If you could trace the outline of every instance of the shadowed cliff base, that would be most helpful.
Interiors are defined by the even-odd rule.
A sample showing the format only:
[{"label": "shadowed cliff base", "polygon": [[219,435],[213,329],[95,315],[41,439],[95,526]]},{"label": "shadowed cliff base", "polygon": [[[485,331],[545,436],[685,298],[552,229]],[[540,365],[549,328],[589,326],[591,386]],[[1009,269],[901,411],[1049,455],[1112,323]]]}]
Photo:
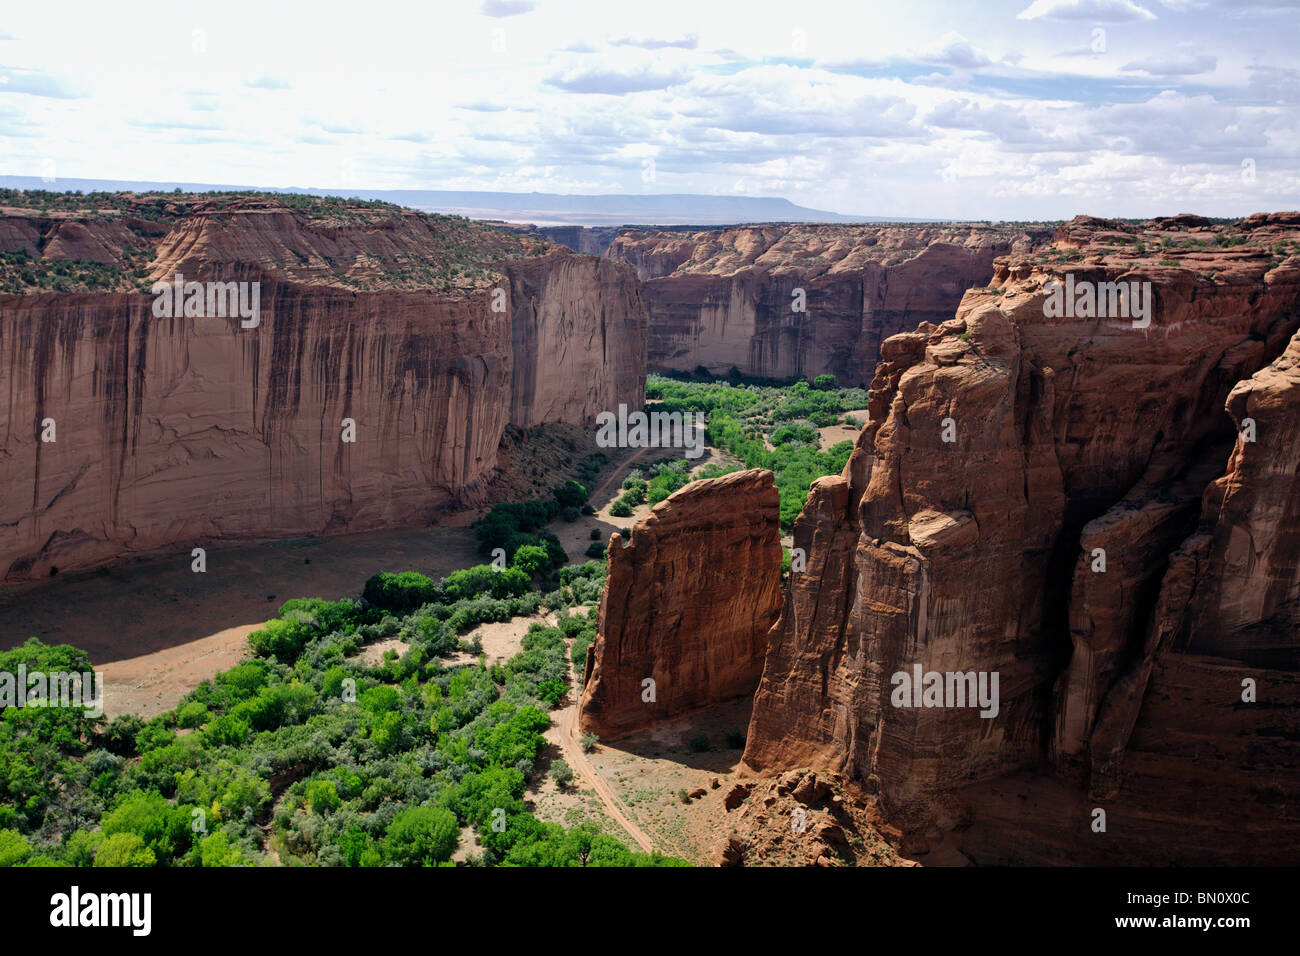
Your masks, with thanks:
[{"label": "shadowed cliff base", "polygon": [[[312,595],[335,599],[360,594],[366,579],[382,569],[416,569],[436,579],[482,561],[470,523],[494,502],[541,497],[557,484],[576,475],[583,458],[597,449],[590,431],[576,426],[548,425],[527,430],[511,429],[501,449],[501,468],[473,498],[434,527],[261,541],[199,541],[207,550],[207,571],[192,572],[190,549],[132,557],[95,570],[67,572],[33,583],[12,584],[0,589],[0,649],[18,645],[33,635],[48,643],[70,643],[87,650],[93,663],[125,660],[198,641],[235,626],[263,623],[287,599]],[[607,449],[608,461],[596,482],[622,474],[627,450]],[[581,564],[583,554],[576,550],[569,558]]]}]

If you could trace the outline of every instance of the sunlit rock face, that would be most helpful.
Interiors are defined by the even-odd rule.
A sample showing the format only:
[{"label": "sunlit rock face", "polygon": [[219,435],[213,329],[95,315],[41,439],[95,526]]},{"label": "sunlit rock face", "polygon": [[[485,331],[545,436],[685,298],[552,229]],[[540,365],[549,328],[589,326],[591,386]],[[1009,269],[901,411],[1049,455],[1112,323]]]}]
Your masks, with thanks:
[{"label": "sunlit rock face", "polygon": [[762,669],[768,633],[780,609],[781,549],[779,539],[779,502],[772,471],[754,469],[690,483],[659,504],[633,526],[626,544],[617,532],[611,538],[596,640],[589,647],[579,714],[579,727],[608,741],[653,726],[656,722],[754,692]]},{"label": "sunlit rock face", "polygon": [[273,201],[247,200],[233,207],[200,202],[176,208],[169,223],[59,223],[15,214],[0,218],[0,250],[54,258],[95,256],[107,265],[142,256],[150,263],[139,287],[158,281],[235,282],[257,290],[257,319],[158,310],[150,292],[94,291],[0,295],[0,424],[0,579],[19,580],[102,563],[123,555],[209,540],[348,531],[426,524],[492,475],[504,427],[558,421],[585,425],[620,403],[639,408],[644,399],[645,327],[635,276],[627,265],[557,250],[461,220],[437,220],[389,207],[355,213],[360,220],[322,221]]},{"label": "sunlit rock face", "polygon": [[[1276,253],[1279,241],[1300,240],[1300,214],[1281,214],[1224,225],[1181,217],[1138,225],[1079,219],[1061,228],[1047,253],[1000,259],[989,289],[969,291],[954,319],[886,339],[872,386],[870,418],[843,475],[816,481],[794,530],[794,544],[808,553],[808,571],[792,576],[756,696],[745,761],[764,774],[809,765],[844,772],[872,791],[918,852],[947,843],[978,862],[1295,862],[1300,819],[1288,809],[1300,792],[1300,659],[1296,647],[1298,492],[1300,256]],[[920,663],[926,671],[998,674],[1000,699],[996,717],[966,706],[897,707],[896,677]],[[1078,283],[1150,282],[1154,304],[1150,316],[1062,315],[1046,302],[1068,274]],[[1096,810],[1106,814],[1107,830],[1095,830]]]}]

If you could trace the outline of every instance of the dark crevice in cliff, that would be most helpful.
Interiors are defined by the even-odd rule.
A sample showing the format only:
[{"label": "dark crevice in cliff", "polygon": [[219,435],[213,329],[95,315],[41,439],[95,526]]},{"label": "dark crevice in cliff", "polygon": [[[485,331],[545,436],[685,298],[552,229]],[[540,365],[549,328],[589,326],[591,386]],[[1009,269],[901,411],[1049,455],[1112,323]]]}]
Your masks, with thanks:
[{"label": "dark crevice in cliff", "polygon": [[[1152,640],[1172,558],[1182,550],[1201,525],[1206,489],[1226,472],[1237,438],[1237,424],[1222,410],[1226,394],[1235,383],[1268,366],[1286,348],[1297,323],[1282,319],[1269,330],[1281,340],[1274,349],[1264,350],[1238,366],[1229,380],[1213,373],[1227,370],[1223,364],[1232,349],[1224,349],[1211,363],[1199,389],[1173,408],[1170,418],[1188,440],[1182,443],[1166,442],[1163,430],[1155,435],[1141,476],[1110,506],[1095,514],[1095,518],[1127,503],[1138,520],[1146,507],[1171,507],[1175,510],[1163,521],[1174,522],[1170,530],[1143,538],[1142,577],[1125,592],[1124,632],[1114,658],[1092,674],[1098,682],[1087,733],[1091,741],[1104,713],[1126,710],[1135,724],[1142,710],[1151,663],[1158,648]],[[1057,674],[1056,688],[1070,666],[1073,649],[1069,630],[1070,600],[1076,593],[1067,587],[1053,630],[1065,625],[1051,646],[1069,649]],[[1116,753],[1109,750],[1105,767],[1091,767],[1094,787],[1100,779],[1109,793],[1120,786],[1121,764]],[[1187,628],[1195,622],[1183,615],[1171,645],[1186,651]],[[1047,711],[1046,739],[1051,743],[1061,701],[1054,700]],[[1085,766],[1092,765],[1091,744],[1083,752]],[[1137,696],[1137,700],[1116,701],[1119,694]],[[1267,341],[1267,337],[1251,335],[1242,341]],[[1126,742],[1133,725],[1128,724],[1121,739]],[[1109,740],[1116,732],[1113,725],[1106,733]],[[1072,528],[1067,532],[1077,541],[1078,533]],[[1196,593],[1194,582],[1188,598]],[[1068,758],[1059,769],[1067,769]],[[1049,594],[1048,611],[1053,608]],[[1082,553],[1076,542],[1075,553]]]}]

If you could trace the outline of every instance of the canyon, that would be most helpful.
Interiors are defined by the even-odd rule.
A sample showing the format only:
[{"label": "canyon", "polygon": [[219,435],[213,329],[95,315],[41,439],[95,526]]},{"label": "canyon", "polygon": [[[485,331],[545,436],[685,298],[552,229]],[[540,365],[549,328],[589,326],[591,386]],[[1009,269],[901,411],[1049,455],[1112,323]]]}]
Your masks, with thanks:
[{"label": "canyon", "polygon": [[[909,859],[938,864],[1294,864],[1300,831],[1300,679],[1296,639],[1300,596],[1300,212],[1222,222],[1187,215],[1134,223],[1080,217],[1057,228],[1049,244],[998,257],[988,285],[967,290],[953,316],[885,338],[871,383],[869,419],[842,474],[814,481],[792,538],[807,567],[792,567],[777,622],[769,631],[743,759],[759,782],[736,785],[727,815],[776,778],[812,771],[837,781],[837,807],[862,806]],[[700,599],[676,549],[654,538],[660,556],[636,557],[637,579],[656,582],[651,605],[622,597],[633,577],[611,573],[601,605],[622,609],[588,651],[587,674],[623,675],[618,700],[646,727],[634,680],[670,665],[683,653],[678,637],[659,643],[658,608],[691,607]],[[738,813],[717,852],[724,866],[766,857],[781,842],[770,793],[747,821]],[[724,606],[762,588],[741,557],[707,600]],[[899,705],[896,690],[918,671],[949,674],[948,699],[941,692]],[[718,486],[704,512],[763,518],[746,495]],[[756,637],[755,625],[743,636],[694,627],[696,659]],[[997,695],[990,708],[953,693],[953,676]],[[1146,291],[1151,310],[1131,313],[1123,290]],[[1070,309],[1057,309],[1061,287],[1079,291]],[[808,853],[826,863],[825,848],[814,841]],[[646,259],[640,271],[676,268]]]},{"label": "canyon", "polygon": [[[624,228],[615,236],[497,227],[370,203],[303,197],[115,196],[68,207],[0,206],[0,580],[19,583],[151,552],[219,542],[429,526],[482,502],[539,425],[592,426],[599,411],[644,405],[646,369],[869,383],[869,416],[843,473],[814,481],[792,535],[803,558],[784,578],[773,473],[752,469],[687,484],[610,542],[596,638],[587,651],[577,726],[610,742],[735,699],[753,699],[743,767],[756,781],[716,797],[728,815],[754,793],[776,806],[816,806],[830,818],[847,804],[921,863],[1144,864],[1295,863],[1300,834],[1300,486],[1300,212],[1217,221],[1186,215],[1136,222],[1079,217],[1065,224],[762,225],[714,228]],[[151,285],[180,274],[190,281],[257,284],[262,308],[255,328],[235,316],[155,315]],[[895,677],[914,669],[997,678],[997,707],[894,706]],[[1149,283],[1150,318],[1049,307],[1055,290]],[[746,839],[725,840],[725,861],[739,862]]]},{"label": "canyon", "polygon": [[938,322],[951,318],[966,289],[989,282],[997,256],[1030,251],[1050,241],[1051,229],[1038,224],[949,224],[923,225],[759,225],[707,230],[671,229],[623,229],[605,255],[632,264],[641,280],[649,324],[648,361],[652,371],[693,371],[702,366],[713,374],[775,379],[833,374],[842,385],[867,384],[884,339],[925,321]]},{"label": "canyon", "polygon": [[[498,450],[506,430],[556,422],[590,426],[599,410],[644,401],[645,316],[631,268],[455,218],[425,216],[385,205],[246,198],[171,197],[76,213],[6,208],[0,218],[0,252],[18,258],[29,281],[51,280],[52,287],[0,295],[0,362],[6,384],[0,406],[0,580],[17,581],[100,564],[126,555],[220,540],[369,530],[430,523],[482,490],[498,470]],[[230,315],[154,315],[151,283],[180,274],[188,281],[258,284],[261,322],[250,329]]]}]

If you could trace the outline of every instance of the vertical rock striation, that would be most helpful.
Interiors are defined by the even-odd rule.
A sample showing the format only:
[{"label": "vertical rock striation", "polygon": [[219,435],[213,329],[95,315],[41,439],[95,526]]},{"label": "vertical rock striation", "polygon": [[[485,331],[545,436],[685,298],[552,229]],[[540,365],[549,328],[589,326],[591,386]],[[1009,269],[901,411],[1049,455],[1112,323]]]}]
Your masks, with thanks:
[{"label": "vertical rock striation", "polygon": [[[639,408],[644,396],[644,316],[630,266],[544,247],[464,220],[423,216],[388,207],[328,208],[324,220],[272,200],[178,201],[165,223],[149,222],[134,230],[90,220],[83,235],[61,220],[9,215],[0,243],[57,260],[63,244],[104,246],[108,262],[150,262],[136,288],[182,273],[186,280],[259,283],[260,321],[247,329],[236,316],[154,315],[152,294],[111,289],[0,295],[0,483],[0,579],[24,579],[107,561],[121,555],[217,539],[365,530],[428,522],[494,473],[503,429],[557,420],[583,425],[621,402]],[[102,270],[91,276],[122,289],[121,272]],[[45,420],[54,421],[55,442],[40,441]],[[342,441],[345,418],[355,423],[355,442]]]},{"label": "vertical rock striation", "polygon": [[[779,502],[771,471],[750,470],[690,483],[653,508],[650,514],[636,522],[626,546],[617,532],[610,539],[607,574],[599,609],[598,636],[588,650],[579,714],[579,727],[608,741],[648,727],[658,721],[753,692],[762,669],[767,634],[780,608],[781,549],[779,542]],[[653,700],[648,699],[646,680],[653,680]]]}]

